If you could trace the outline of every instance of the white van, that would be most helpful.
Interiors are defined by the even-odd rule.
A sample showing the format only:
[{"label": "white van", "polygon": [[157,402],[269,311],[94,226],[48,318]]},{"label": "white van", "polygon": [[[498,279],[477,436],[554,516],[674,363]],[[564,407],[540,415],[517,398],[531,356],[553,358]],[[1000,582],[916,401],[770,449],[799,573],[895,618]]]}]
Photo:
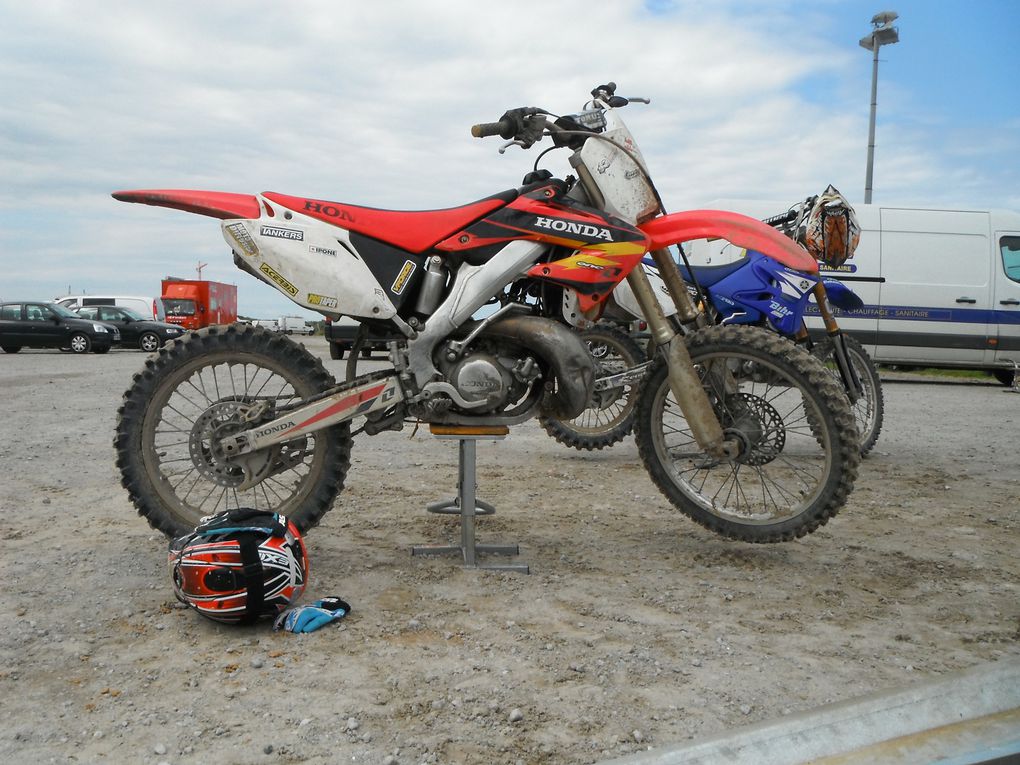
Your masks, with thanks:
[{"label": "white van", "polygon": [[[864,308],[850,312],[836,311],[841,326],[859,340],[878,363],[990,370],[1005,384],[1012,383],[1014,363],[1020,364],[1020,213],[998,210],[955,210],[860,204],[855,209],[863,231],[855,256],[837,270],[822,269],[822,273],[845,282],[864,300]],[[761,219],[784,211],[789,203],[733,200],[718,200],[705,207],[732,210]],[[694,263],[724,263],[741,255],[736,248],[698,242],[688,249]]]},{"label": "white van", "polygon": [[84,295],[57,297],[54,302],[72,310],[85,306],[112,305],[130,309],[144,318],[165,321],[166,316],[162,298],[154,297]]},{"label": "white van", "polygon": [[281,316],[277,321],[278,331],[288,334],[310,335],[314,334],[314,328],[305,321],[302,317],[294,316]]}]

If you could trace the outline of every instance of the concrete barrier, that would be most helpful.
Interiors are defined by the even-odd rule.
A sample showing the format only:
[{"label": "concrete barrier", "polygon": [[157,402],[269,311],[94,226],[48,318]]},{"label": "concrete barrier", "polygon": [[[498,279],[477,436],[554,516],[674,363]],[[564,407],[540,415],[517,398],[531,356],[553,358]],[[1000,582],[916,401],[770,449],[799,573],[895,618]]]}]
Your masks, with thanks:
[{"label": "concrete barrier", "polygon": [[936,762],[940,765],[964,765],[1020,763],[1020,657],[977,666],[905,689],[895,689],[742,728],[683,745],[644,752],[607,762],[602,765],[795,765],[810,763],[817,765],[885,764],[892,765],[919,765]]}]

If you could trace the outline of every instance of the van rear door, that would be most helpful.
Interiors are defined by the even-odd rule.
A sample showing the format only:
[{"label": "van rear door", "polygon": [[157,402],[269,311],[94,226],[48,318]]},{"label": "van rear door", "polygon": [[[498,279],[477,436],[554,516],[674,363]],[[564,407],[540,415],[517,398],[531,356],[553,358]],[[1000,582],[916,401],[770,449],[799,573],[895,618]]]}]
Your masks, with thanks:
[{"label": "van rear door", "polygon": [[994,307],[998,332],[997,341],[990,360],[997,363],[1010,362],[1020,363],[1020,232],[996,232],[996,239],[998,254],[995,281]]},{"label": "van rear door", "polygon": [[953,211],[881,208],[883,282],[881,286],[876,361],[960,364],[980,363],[996,329],[992,320],[991,306],[990,217],[988,212]]}]

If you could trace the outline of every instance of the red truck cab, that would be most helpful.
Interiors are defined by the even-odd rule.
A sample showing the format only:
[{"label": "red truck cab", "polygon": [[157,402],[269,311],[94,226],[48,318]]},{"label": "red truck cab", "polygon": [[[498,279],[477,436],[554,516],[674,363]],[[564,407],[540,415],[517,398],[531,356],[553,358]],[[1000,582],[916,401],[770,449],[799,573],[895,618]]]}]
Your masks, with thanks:
[{"label": "red truck cab", "polygon": [[203,280],[191,280],[168,277],[162,281],[162,298],[165,309],[167,322],[193,330],[216,324],[229,324],[237,321],[237,294],[235,285]]}]

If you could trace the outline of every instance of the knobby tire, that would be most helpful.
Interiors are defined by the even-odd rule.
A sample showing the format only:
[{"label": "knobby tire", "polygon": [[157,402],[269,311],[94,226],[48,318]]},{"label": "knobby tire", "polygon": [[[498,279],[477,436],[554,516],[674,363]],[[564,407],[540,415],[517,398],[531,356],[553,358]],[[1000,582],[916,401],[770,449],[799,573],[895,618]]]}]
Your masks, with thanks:
[{"label": "knobby tire", "polygon": [[[202,475],[202,456],[212,451],[198,436],[198,421],[219,406],[225,411],[256,398],[275,398],[287,406],[331,388],[335,381],[318,359],[293,340],[260,327],[236,324],[209,327],[168,343],[146,359],[143,369],[135,374],[119,408],[114,443],[117,465],[132,503],[151,526],[171,538],[192,530],[202,516],[233,506],[256,506],[285,514],[304,532],[316,525],[332,505],[343,486],[349,466],[352,441],[349,422],[313,433],[296,450],[293,467],[269,476],[252,489],[240,493],[218,485],[215,478]],[[217,494],[217,507],[197,502],[202,497]],[[182,453],[186,446],[189,451],[182,457],[161,462],[166,455]],[[250,381],[251,390],[239,392],[240,380]],[[231,478],[229,469],[220,469],[224,481]],[[263,390],[255,390],[264,376]],[[195,418],[186,416],[194,409]],[[185,475],[175,484],[178,474]]]},{"label": "knobby tire", "polygon": [[709,458],[697,445],[669,387],[665,363],[660,360],[644,379],[635,422],[635,432],[639,453],[654,483],[677,509],[704,527],[727,538],[754,543],[782,542],[802,537],[828,522],[846,502],[856,478],[861,457],[856,424],[842,387],[818,360],[785,338],[760,328],[740,326],[710,326],[686,337],[693,362],[704,382],[708,368],[719,370],[721,361],[739,376],[740,393],[727,397],[742,414],[738,421],[712,381],[704,384],[721,422],[757,444],[751,452],[734,460]]},{"label": "knobby tire", "polygon": [[[860,437],[861,455],[865,456],[873,449],[879,437],[884,422],[884,398],[881,380],[876,366],[870,356],[859,342],[848,335],[843,336],[849,358],[863,387],[863,395],[850,407],[853,409]],[[840,385],[844,384],[833,359],[835,351],[832,341],[827,337],[816,343],[811,353],[829,367]]]},{"label": "knobby tire", "polygon": [[[627,437],[633,429],[639,386],[633,385],[627,387],[603,408],[596,401],[572,420],[562,420],[542,415],[538,422],[544,430],[559,443],[572,448],[591,451],[612,446]],[[595,353],[596,379],[605,374],[618,373],[642,363],[645,359],[644,350],[630,335],[608,324],[598,324],[580,333],[591,349],[603,347],[616,358],[599,359]]]}]

